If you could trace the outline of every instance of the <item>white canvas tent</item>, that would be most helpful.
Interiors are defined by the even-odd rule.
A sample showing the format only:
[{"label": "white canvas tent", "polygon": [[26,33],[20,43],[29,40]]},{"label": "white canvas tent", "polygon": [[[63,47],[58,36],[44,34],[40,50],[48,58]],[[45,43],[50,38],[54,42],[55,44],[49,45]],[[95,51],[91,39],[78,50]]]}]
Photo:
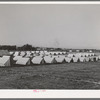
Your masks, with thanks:
[{"label": "white canvas tent", "polygon": [[87,53],[85,53],[85,56],[88,57],[90,55]]},{"label": "white canvas tent", "polygon": [[4,57],[0,57],[0,66],[10,66],[10,56],[2,56]]},{"label": "white canvas tent", "polygon": [[66,54],[66,52],[64,51],[61,53]]},{"label": "white canvas tent", "polygon": [[67,63],[70,63],[72,59],[71,57],[66,57],[64,58]]},{"label": "white canvas tent", "polygon": [[44,59],[45,63],[49,64],[56,63],[56,62],[55,58],[49,56],[45,56]]},{"label": "white canvas tent", "polygon": [[14,54],[14,56],[19,56],[19,51],[16,51]]},{"label": "white canvas tent", "polygon": [[23,52],[20,52],[20,56],[25,56],[25,52],[21,51]]},{"label": "white canvas tent", "polygon": [[21,58],[23,57],[21,56],[16,56],[12,59],[15,61],[16,61]]},{"label": "white canvas tent", "polygon": [[43,58],[41,57],[35,57],[31,60],[33,64],[44,64],[45,62]]},{"label": "white canvas tent", "polygon": [[25,56],[26,57],[31,57],[32,56],[30,52],[27,52]]},{"label": "white canvas tent", "polygon": [[88,54],[89,58],[91,55],[89,52]]},{"label": "white canvas tent", "polygon": [[31,53],[35,53],[35,51],[31,51]]},{"label": "white canvas tent", "polygon": [[12,55],[15,53],[11,51],[10,50],[9,54]]},{"label": "white canvas tent", "polygon": [[94,61],[98,61],[99,60],[99,56],[94,56]]},{"label": "white canvas tent", "polygon": [[62,57],[57,57],[54,59],[58,62],[56,63],[62,63],[66,60]]},{"label": "white canvas tent", "polygon": [[48,57],[57,58],[60,56],[56,55],[52,55],[51,57],[51,55]]},{"label": "white canvas tent", "polygon": [[30,65],[30,58],[19,58],[16,62],[16,64],[21,65]]},{"label": "white canvas tent", "polygon": [[44,54],[44,51],[41,51],[38,53],[43,54]]},{"label": "white canvas tent", "polygon": [[90,59],[90,61],[94,61],[94,57],[89,57]]},{"label": "white canvas tent", "polygon": [[81,62],[85,62],[85,57],[79,57],[79,61]]},{"label": "white canvas tent", "polygon": [[94,53],[92,53],[92,56],[94,56]]},{"label": "white canvas tent", "polygon": [[35,51],[36,53],[40,53],[40,51]]},{"label": "white canvas tent", "polygon": [[89,62],[90,58],[89,57],[85,57],[85,61],[88,62]]},{"label": "white canvas tent", "polygon": [[69,54],[66,56],[73,58],[74,55],[75,57],[75,54]]},{"label": "white canvas tent", "polygon": [[100,54],[98,57],[99,61],[100,59]]},{"label": "white canvas tent", "polygon": [[83,55],[81,53],[77,53],[76,52],[75,57],[81,57]]},{"label": "white canvas tent", "polygon": [[73,62],[78,62],[78,57],[74,57],[72,58]]},{"label": "white canvas tent", "polygon": [[45,55],[49,55],[49,52],[45,52]]}]

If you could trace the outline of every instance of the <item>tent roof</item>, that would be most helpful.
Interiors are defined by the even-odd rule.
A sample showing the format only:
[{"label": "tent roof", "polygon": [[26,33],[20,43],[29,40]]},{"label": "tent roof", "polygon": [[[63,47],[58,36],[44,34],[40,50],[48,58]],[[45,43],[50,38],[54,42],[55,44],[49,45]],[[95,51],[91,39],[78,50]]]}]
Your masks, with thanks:
[{"label": "tent roof", "polygon": [[12,59],[15,60],[17,60],[23,57],[21,56],[16,56]]},{"label": "tent roof", "polygon": [[63,62],[64,60],[64,58],[62,57],[57,57],[54,59],[58,62]]},{"label": "tent roof", "polygon": [[34,57],[32,60],[33,63],[40,64],[43,59],[44,58],[38,57]]},{"label": "tent roof", "polygon": [[26,65],[26,64],[29,60],[29,58],[21,58],[17,60],[16,64],[25,65]]},{"label": "tent roof", "polygon": [[0,66],[5,66],[5,64],[10,58],[10,56],[2,56],[4,57],[0,57]]},{"label": "tent roof", "polygon": [[45,56],[44,59],[46,63],[52,63],[52,62],[55,58],[49,56]]}]

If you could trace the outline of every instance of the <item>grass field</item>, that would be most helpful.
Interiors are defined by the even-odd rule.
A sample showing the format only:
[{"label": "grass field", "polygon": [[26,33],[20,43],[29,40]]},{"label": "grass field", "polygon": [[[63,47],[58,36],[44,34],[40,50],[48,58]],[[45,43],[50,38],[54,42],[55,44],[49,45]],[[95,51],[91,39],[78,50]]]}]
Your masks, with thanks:
[{"label": "grass field", "polygon": [[63,64],[45,65],[26,66],[24,67],[12,67],[0,68],[0,89],[100,89],[100,62],[88,62],[86,63],[77,63]]}]

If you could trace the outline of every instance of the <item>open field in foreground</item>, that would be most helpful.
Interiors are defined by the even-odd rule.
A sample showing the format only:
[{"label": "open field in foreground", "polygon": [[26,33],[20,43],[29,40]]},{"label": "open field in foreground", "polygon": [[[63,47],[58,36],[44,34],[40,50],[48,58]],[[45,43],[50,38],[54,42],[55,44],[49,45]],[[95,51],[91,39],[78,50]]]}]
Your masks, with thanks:
[{"label": "open field in foreground", "polygon": [[45,65],[28,66],[24,67],[18,67],[0,68],[0,89],[100,89],[100,62],[88,62],[86,63],[77,63],[63,64]]}]

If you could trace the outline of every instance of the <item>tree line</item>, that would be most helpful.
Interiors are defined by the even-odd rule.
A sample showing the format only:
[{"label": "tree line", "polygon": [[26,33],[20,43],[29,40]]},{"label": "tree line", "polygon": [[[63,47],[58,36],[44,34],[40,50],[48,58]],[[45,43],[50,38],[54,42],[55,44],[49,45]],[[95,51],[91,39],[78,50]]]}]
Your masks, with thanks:
[{"label": "tree line", "polygon": [[[64,51],[69,52],[69,50],[72,50],[72,52],[76,52],[78,50],[76,49],[68,49],[58,48],[54,48],[50,47],[52,48],[47,47],[43,48],[44,47],[35,47],[29,44],[26,44],[22,46],[10,45],[0,45],[0,50],[4,50],[13,51],[30,51],[34,50],[32,51],[41,50],[54,51]],[[92,52],[100,52],[100,50],[94,49],[79,49],[79,52],[86,52],[90,50],[92,50]]]},{"label": "tree line", "polygon": [[19,50],[17,51],[22,50],[22,51],[25,50],[23,51],[30,50],[36,50],[38,48],[36,47],[31,46],[33,45],[26,44],[25,45],[17,47],[16,45],[10,46],[12,45],[0,45],[0,50],[9,50],[7,51]]}]

